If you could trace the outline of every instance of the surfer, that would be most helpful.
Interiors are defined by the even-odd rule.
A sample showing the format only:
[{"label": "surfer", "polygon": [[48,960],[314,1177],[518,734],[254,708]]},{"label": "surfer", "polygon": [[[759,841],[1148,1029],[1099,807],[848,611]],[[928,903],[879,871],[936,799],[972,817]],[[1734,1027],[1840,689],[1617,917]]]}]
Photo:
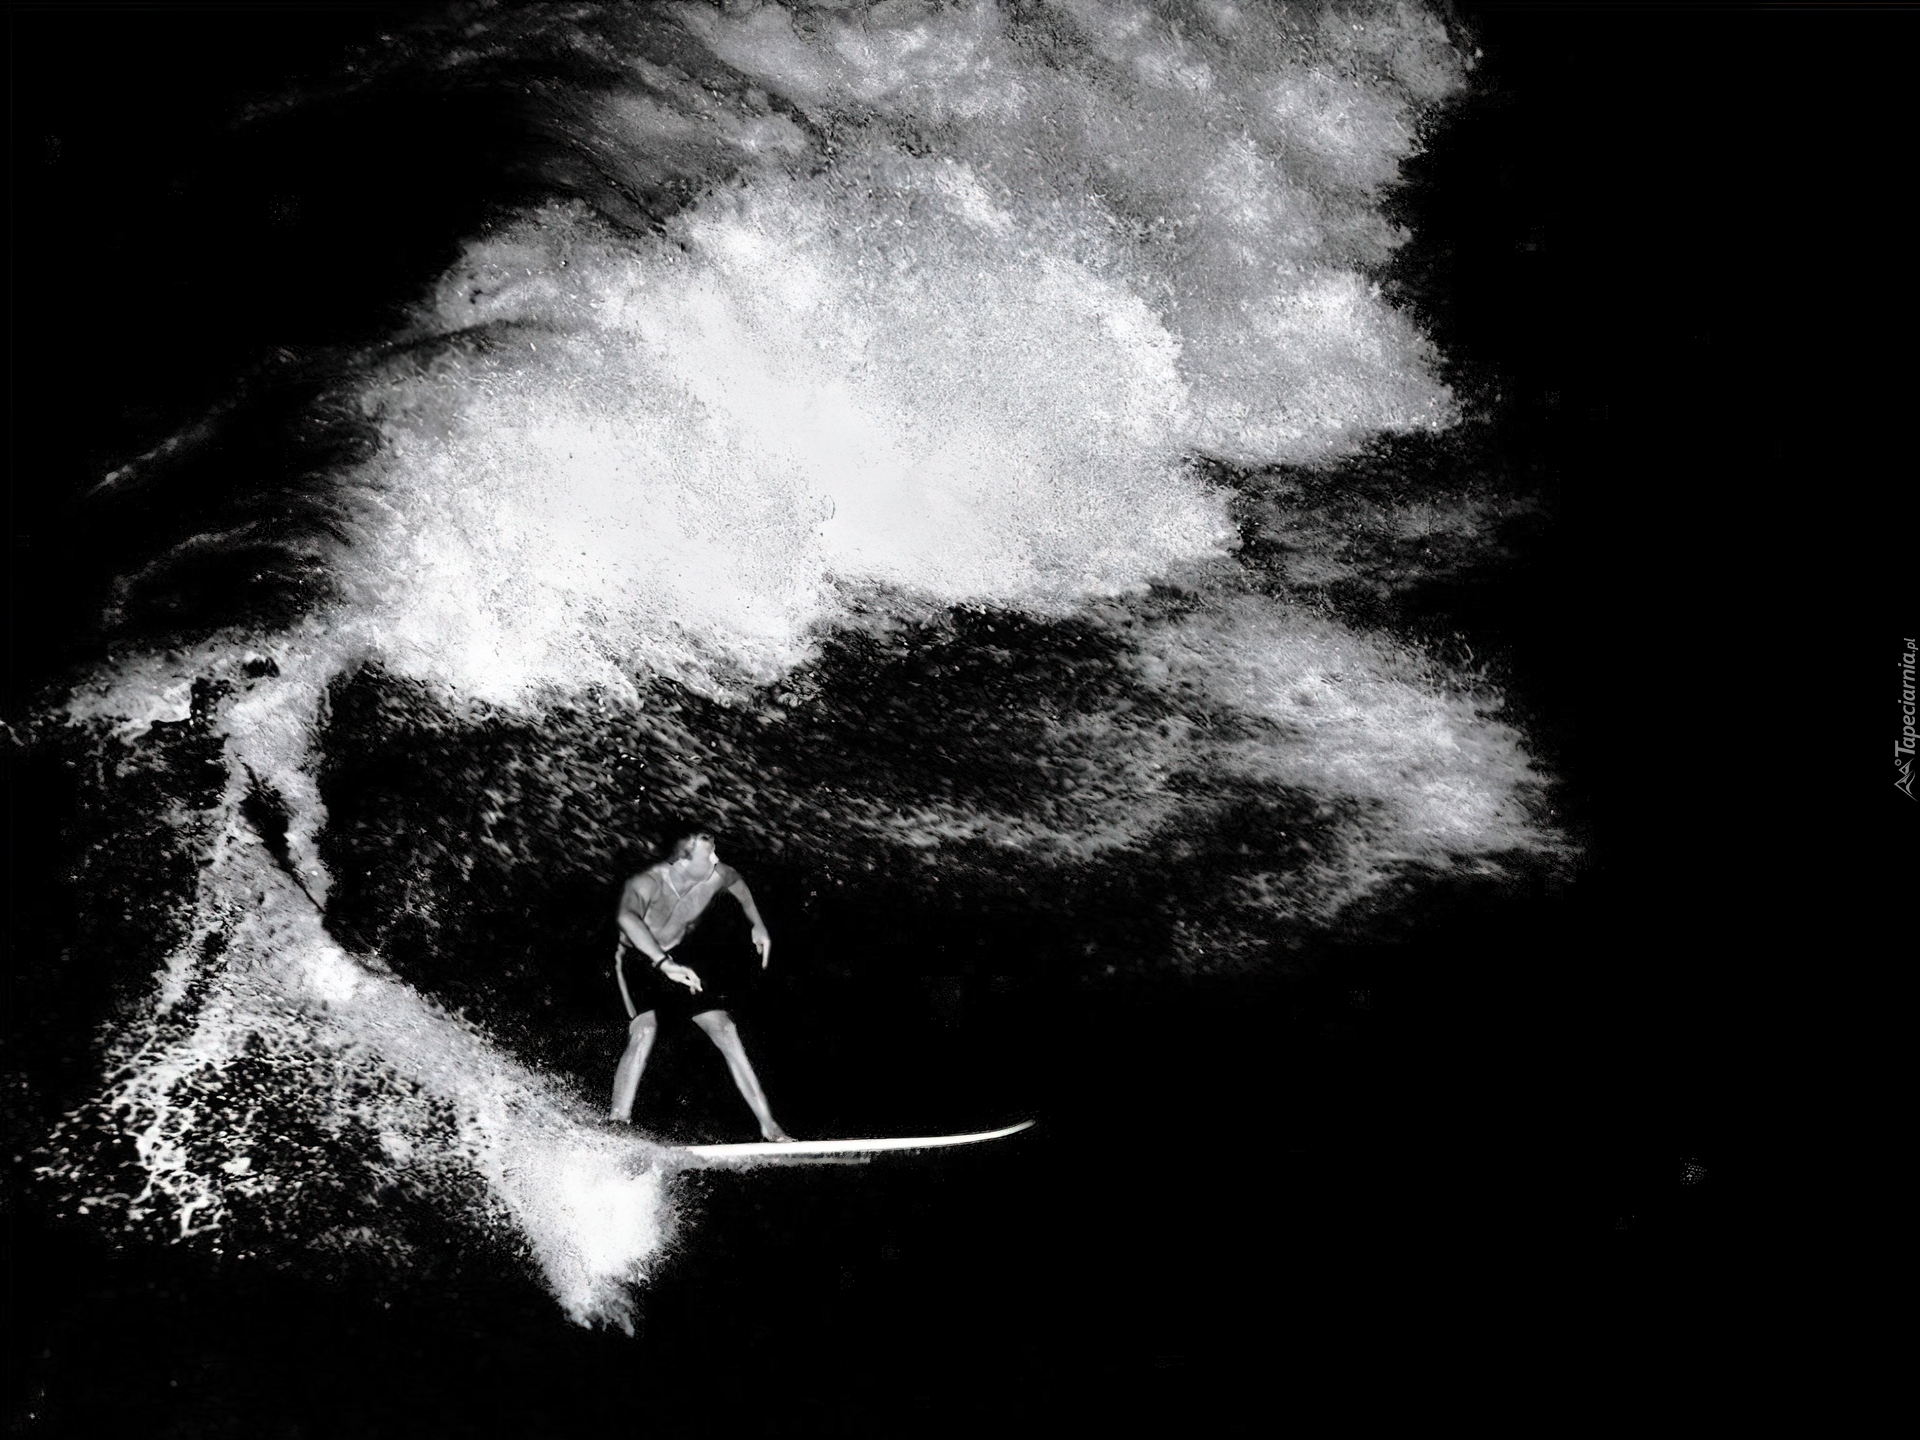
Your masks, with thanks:
[{"label": "surfer", "polygon": [[[724,891],[734,896],[752,926],[751,941],[762,971],[768,966],[771,936],[746,883],[737,871],[719,860],[713,835],[697,831],[677,840],[665,860],[632,877],[624,887],[617,916],[620,933],[613,968],[630,1020],[627,1045],[616,1070],[611,1117],[629,1123],[639,1084],[662,1016],[686,1015],[707,1034],[724,1057],[735,1084],[753,1112],[766,1141],[792,1141],[775,1120],[727,1006],[728,980],[738,964],[725,941],[697,933],[710,904]],[[627,957],[636,949],[650,963],[630,991],[625,968]]]}]

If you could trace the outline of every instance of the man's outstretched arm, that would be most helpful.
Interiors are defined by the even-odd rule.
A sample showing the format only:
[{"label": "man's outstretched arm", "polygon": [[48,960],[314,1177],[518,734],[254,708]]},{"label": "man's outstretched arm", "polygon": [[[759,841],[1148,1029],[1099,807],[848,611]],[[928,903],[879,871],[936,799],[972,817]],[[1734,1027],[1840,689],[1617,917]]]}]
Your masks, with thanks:
[{"label": "man's outstretched arm", "polygon": [[752,927],[752,941],[760,957],[762,968],[767,968],[771,945],[770,933],[743,877],[734,871],[734,880],[726,889],[736,898]]}]

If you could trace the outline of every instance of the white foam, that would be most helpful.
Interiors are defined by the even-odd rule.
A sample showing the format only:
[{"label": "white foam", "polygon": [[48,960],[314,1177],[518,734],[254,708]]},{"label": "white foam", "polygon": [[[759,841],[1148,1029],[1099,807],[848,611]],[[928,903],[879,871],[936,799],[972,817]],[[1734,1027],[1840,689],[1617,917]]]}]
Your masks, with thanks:
[{"label": "white foam", "polygon": [[1431,16],[1409,6],[1364,8],[1302,24],[1281,8],[1154,6],[1079,0],[1036,9],[1017,27],[995,5],[889,5],[855,15],[808,13],[802,23],[782,8],[679,8],[684,22],[722,58],[826,123],[875,112],[912,127],[1019,207],[1028,243],[1051,240],[1072,253],[1096,236],[1125,235],[1136,266],[1129,279],[1179,343],[1197,409],[1187,444],[1241,464],[1320,459],[1380,430],[1431,428],[1451,423],[1453,399],[1434,379],[1432,350],[1354,269],[1383,259],[1403,237],[1378,212],[1379,193],[1414,149],[1417,111],[1459,88],[1464,66]]},{"label": "white foam", "polygon": [[1374,812],[1365,826],[1375,861],[1534,850],[1550,843],[1526,810],[1544,784],[1516,730],[1499,720],[1499,697],[1448,685],[1445,674],[1419,653],[1313,615],[1245,600],[1144,634],[1137,661],[1155,685],[1177,689],[1187,682],[1218,701],[1274,723],[1276,734],[1223,747],[1214,762],[1222,771],[1289,785],[1314,795],[1367,802]]},{"label": "white foam", "polygon": [[[343,561],[354,611],[394,668],[497,703],[646,668],[710,686],[716,661],[766,681],[807,654],[809,632],[836,616],[844,588],[889,584],[944,603],[986,599],[1058,614],[1086,596],[1116,593],[1186,557],[1218,550],[1230,536],[1221,507],[1181,465],[1180,429],[1188,405],[1171,337],[1131,292],[1050,253],[1027,254],[962,166],[940,162],[890,164],[879,200],[789,183],[714,202],[679,227],[680,242],[630,246],[599,233],[579,212],[557,208],[471,255],[439,297],[440,319],[526,326],[524,347],[450,360],[428,376],[394,382],[378,396],[389,443],[375,480],[383,503]],[[862,235],[918,208],[926,257],[875,254]],[[564,250],[569,291],[558,297],[550,284]]]},{"label": "white foam", "polygon": [[[892,4],[855,13],[679,6],[673,13],[713,54],[836,135],[831,157],[786,118],[701,100],[645,64],[597,100],[600,127],[634,155],[705,125],[744,169],[670,221],[663,239],[614,234],[579,206],[553,205],[472,243],[419,320],[423,333],[487,332],[485,344],[453,348],[426,372],[381,375],[365,395],[387,441],[365,484],[357,544],[337,559],[364,644],[401,672],[498,704],[653,670],[704,688],[771,678],[809,654],[809,635],[844,615],[842,596],[882,585],[934,602],[992,601],[1055,614],[1221,550],[1231,532],[1188,466],[1197,453],[1250,463],[1320,459],[1380,430],[1439,427],[1454,414],[1427,343],[1357,268],[1398,243],[1378,211],[1378,192],[1412,148],[1415,111],[1459,84],[1460,67],[1431,19],[1404,7],[1304,27],[1275,13],[1071,3],[1016,27],[996,6]],[[1050,59],[1033,44],[1034,24],[1066,37]]]}]

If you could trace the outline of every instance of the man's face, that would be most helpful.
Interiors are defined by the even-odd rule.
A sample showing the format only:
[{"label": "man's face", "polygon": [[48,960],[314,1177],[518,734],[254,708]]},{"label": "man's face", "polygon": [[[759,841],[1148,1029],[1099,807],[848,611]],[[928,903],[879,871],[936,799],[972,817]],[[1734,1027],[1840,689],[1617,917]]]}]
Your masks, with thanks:
[{"label": "man's face", "polygon": [[700,836],[695,838],[688,855],[688,864],[696,871],[703,872],[711,870],[717,863],[717,850],[711,837]]}]

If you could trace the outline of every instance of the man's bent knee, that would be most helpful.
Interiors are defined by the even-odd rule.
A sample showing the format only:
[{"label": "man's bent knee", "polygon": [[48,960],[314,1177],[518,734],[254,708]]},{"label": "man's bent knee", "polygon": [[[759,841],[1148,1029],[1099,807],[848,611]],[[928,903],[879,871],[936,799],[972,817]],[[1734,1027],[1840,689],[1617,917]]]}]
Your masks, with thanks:
[{"label": "man's bent knee", "polygon": [[693,1022],[711,1034],[724,1033],[733,1029],[733,1022],[728,1012],[722,1008],[698,1012],[692,1016]]},{"label": "man's bent knee", "polygon": [[629,1036],[635,1039],[643,1039],[651,1036],[657,1027],[657,1018],[654,1010],[646,1010],[634,1016],[629,1025]]}]

